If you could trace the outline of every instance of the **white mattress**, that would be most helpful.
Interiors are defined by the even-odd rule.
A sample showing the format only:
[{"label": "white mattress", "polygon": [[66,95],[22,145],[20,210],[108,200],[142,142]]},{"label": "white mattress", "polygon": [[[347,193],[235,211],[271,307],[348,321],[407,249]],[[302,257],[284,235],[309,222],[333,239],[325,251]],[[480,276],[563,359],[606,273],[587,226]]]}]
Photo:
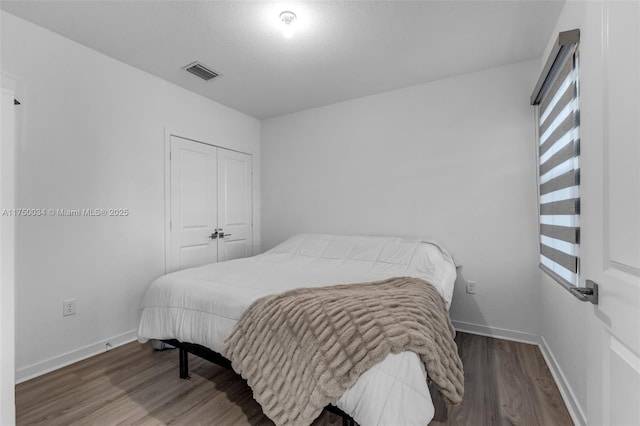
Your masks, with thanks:
[{"label": "white mattress", "polygon": [[[410,276],[422,278],[436,286],[449,308],[456,276],[455,265],[450,255],[437,242],[422,240],[386,237],[363,237],[308,234],[295,236],[263,254],[254,257],[212,264],[171,273],[155,280],[148,289],[143,301],[138,337],[141,342],[151,339],[172,339],[199,344],[219,352],[223,342],[244,311],[252,302],[261,297],[295,288],[373,281],[402,276]],[[349,414],[361,425],[425,425],[433,418],[434,410],[426,380],[426,372],[417,355],[411,352],[390,355],[361,376],[353,386],[338,399],[337,406]]]}]

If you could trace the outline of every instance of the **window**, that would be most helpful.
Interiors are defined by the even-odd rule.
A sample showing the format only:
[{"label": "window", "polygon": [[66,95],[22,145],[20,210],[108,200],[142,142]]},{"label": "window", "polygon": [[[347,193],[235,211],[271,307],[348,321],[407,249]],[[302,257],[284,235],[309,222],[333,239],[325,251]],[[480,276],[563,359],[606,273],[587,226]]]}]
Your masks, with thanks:
[{"label": "window", "polygon": [[540,267],[555,279],[565,286],[577,286],[579,270],[579,219],[580,209],[579,186],[580,173],[579,166],[579,116],[578,51],[579,29],[561,33],[531,98],[532,104],[537,106],[539,199]]}]

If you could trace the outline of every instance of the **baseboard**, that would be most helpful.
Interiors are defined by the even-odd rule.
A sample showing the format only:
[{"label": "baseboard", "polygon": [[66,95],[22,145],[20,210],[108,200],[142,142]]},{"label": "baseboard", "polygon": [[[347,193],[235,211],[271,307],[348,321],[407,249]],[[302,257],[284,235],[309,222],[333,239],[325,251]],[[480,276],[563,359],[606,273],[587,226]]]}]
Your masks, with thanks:
[{"label": "baseboard", "polygon": [[586,425],[586,416],[578,402],[563,372],[552,353],[546,341],[543,336],[541,336],[539,346],[544,359],[558,387],[565,404],[575,425],[580,426]]},{"label": "baseboard", "polygon": [[137,331],[136,329],[120,334],[54,357],[39,362],[28,366],[16,369],[16,384],[23,382],[47,373],[91,357],[106,351],[106,344],[108,343],[114,348],[133,341],[137,339]]},{"label": "baseboard", "polygon": [[538,345],[540,340],[538,335],[519,331],[469,323],[460,321],[452,320],[452,324],[457,331],[465,332],[473,334],[496,338],[531,344]]}]

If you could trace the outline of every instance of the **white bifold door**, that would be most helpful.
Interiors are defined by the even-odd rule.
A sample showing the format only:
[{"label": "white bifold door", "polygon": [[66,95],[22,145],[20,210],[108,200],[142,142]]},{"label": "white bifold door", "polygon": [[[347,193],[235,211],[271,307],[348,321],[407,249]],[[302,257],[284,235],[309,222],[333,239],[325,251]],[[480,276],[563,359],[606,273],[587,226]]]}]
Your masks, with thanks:
[{"label": "white bifold door", "polygon": [[252,255],[252,161],[250,155],[233,151],[178,137],[172,135],[170,141],[170,226],[168,272]]}]

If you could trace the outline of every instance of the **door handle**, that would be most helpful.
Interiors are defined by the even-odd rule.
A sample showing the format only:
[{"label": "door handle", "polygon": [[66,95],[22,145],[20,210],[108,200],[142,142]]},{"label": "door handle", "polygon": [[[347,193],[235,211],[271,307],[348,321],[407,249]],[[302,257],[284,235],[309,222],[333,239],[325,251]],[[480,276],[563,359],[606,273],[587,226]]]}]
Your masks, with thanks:
[{"label": "door handle", "polygon": [[211,239],[223,239],[232,235],[233,234],[225,234],[223,230],[221,229],[216,229],[214,233],[213,233],[208,237]]},{"label": "door handle", "polygon": [[598,284],[590,280],[586,280],[586,287],[571,287],[570,292],[580,300],[587,302],[587,301],[597,305],[599,293]]}]

